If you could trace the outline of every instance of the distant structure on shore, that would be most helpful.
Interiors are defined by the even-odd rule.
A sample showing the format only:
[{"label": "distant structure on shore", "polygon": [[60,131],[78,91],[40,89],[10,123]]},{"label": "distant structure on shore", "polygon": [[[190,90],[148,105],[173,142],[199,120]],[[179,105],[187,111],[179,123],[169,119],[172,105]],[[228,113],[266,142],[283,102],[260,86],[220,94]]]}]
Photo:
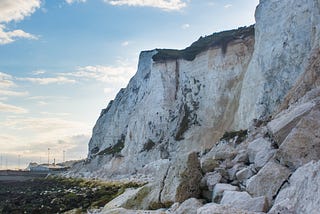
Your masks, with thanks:
[{"label": "distant structure on shore", "polygon": [[33,162],[31,162],[26,169],[27,171],[36,172],[56,172],[65,171],[69,169],[70,167],[63,164],[40,164]]}]

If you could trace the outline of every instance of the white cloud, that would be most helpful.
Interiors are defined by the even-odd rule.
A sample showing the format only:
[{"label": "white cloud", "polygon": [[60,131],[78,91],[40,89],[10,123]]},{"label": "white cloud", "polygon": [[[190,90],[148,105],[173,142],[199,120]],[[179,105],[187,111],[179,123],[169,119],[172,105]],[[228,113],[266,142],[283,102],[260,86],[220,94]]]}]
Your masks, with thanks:
[{"label": "white cloud", "polygon": [[85,0],[66,0],[67,3],[70,4],[77,2],[83,3],[87,1]]},{"label": "white cloud", "polygon": [[46,112],[40,112],[40,114],[48,116],[70,116],[70,113],[60,113]]},{"label": "white cloud", "polygon": [[0,88],[9,88],[16,85],[14,83],[12,80],[12,76],[8,74],[0,72]]},{"label": "white cloud", "polygon": [[125,41],[121,43],[121,46],[125,47],[129,45],[131,43],[129,41]]},{"label": "white cloud", "polygon": [[36,70],[31,73],[34,75],[39,75],[44,74],[47,72],[44,70]]},{"label": "white cloud", "polygon": [[17,96],[15,97],[27,96],[29,93],[26,91],[18,91],[4,90],[0,90],[0,96]]},{"label": "white cloud", "polygon": [[0,7],[0,22],[20,21],[24,19],[26,16],[30,16],[37,9],[40,7],[41,1],[39,0],[27,0],[29,1],[23,0],[1,0]]},{"label": "white cloud", "polygon": [[28,81],[34,83],[40,84],[40,85],[57,84],[55,83],[60,84],[73,83],[77,82],[75,80],[60,76],[56,77],[52,77],[42,78],[33,78],[29,77],[23,78],[17,78],[17,80],[24,81]]},{"label": "white cloud", "polygon": [[123,6],[121,5],[135,6],[139,6],[143,7],[143,6],[159,8],[164,10],[171,11],[176,10],[180,10],[185,7],[187,6],[187,4],[181,0],[105,0],[103,1],[112,5]]},{"label": "white cloud", "polygon": [[126,84],[135,72],[135,68],[128,66],[122,66],[118,67],[104,66],[99,65],[95,66],[90,66],[78,67],[76,72],[64,73],[62,75],[75,77],[77,78],[86,79],[90,80],[90,79],[106,83],[113,84],[121,83],[122,84]]},{"label": "white cloud", "polygon": [[19,29],[20,30],[6,31],[5,32],[5,27],[4,25],[0,25],[0,45],[8,44],[14,42],[16,39],[21,38],[35,40],[39,39],[38,38],[37,36],[31,34]]},{"label": "white cloud", "polygon": [[4,97],[1,97],[2,96],[24,96],[28,95],[28,92],[24,91],[13,91],[9,89],[17,85],[13,82],[13,77],[11,75],[4,73],[0,72],[0,96],[3,101]]},{"label": "white cloud", "polygon": [[37,104],[41,106],[44,106],[50,104],[48,102],[42,101],[38,101]]},{"label": "white cloud", "polygon": [[115,91],[115,89],[111,88],[104,88],[104,93],[107,94],[114,93]]},{"label": "white cloud", "polygon": [[37,9],[40,7],[41,1],[39,0],[13,0],[15,1],[9,0],[1,0],[0,5],[0,45],[8,44],[13,42],[17,39],[19,38],[32,39],[38,39],[38,37],[29,33],[26,32],[20,29],[9,31],[6,30],[6,26],[2,23],[7,23],[13,21],[19,21],[23,20],[26,16],[30,16]]},{"label": "white cloud", "polygon": [[7,104],[0,102],[0,112],[14,113],[17,114],[23,114],[29,112],[26,109],[19,107],[13,105]]},{"label": "white cloud", "polygon": [[62,100],[67,100],[71,98],[64,96],[31,96],[25,99],[32,100],[55,100],[53,101]]},{"label": "white cloud", "polygon": [[0,125],[2,125],[14,130],[27,130],[35,133],[39,136],[40,134],[43,138],[42,139],[50,140],[52,138],[54,139],[55,136],[67,136],[71,133],[77,134],[84,133],[90,133],[91,127],[81,122],[62,119],[58,117],[39,118],[33,117],[10,117]]},{"label": "white cloud", "polygon": [[228,4],[223,7],[227,9],[233,6],[232,4]]},{"label": "white cloud", "polygon": [[184,24],[180,27],[185,30],[186,29],[190,28],[190,24]]}]

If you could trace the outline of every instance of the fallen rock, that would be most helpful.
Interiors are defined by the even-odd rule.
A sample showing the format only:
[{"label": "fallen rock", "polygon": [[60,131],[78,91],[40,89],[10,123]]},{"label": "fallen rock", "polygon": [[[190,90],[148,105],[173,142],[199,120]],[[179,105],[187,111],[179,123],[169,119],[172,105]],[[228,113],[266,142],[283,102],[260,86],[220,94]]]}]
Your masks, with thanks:
[{"label": "fallen rock", "polygon": [[168,213],[173,213],[179,208],[180,204],[181,203],[177,202],[173,204],[170,208],[166,210],[166,214],[167,213],[170,214]]},{"label": "fallen rock", "polygon": [[299,121],[300,121],[301,117],[310,111],[314,105],[314,103],[310,102],[308,102],[292,108],[287,110],[281,114],[276,118],[269,122],[267,126],[271,132],[278,145],[281,145],[283,141]]},{"label": "fallen rock", "polygon": [[[174,212],[170,212],[176,214],[195,214],[197,213],[197,209],[203,206],[203,203],[199,200],[194,198],[190,198],[182,203]],[[168,213],[170,213],[169,211]]]},{"label": "fallen rock", "polygon": [[202,157],[200,161],[201,163],[201,167],[202,171],[204,174],[209,172],[213,172],[219,165],[219,161],[215,159],[215,158],[212,153],[208,152],[210,153],[208,153],[204,156]]},{"label": "fallen rock", "polygon": [[213,173],[208,173],[205,175],[206,179],[206,183],[209,191],[213,191],[214,186],[221,181],[222,177],[220,174],[221,173],[215,172],[211,172]]},{"label": "fallen rock", "polygon": [[237,150],[231,145],[229,145],[229,143],[222,141],[218,144],[218,145],[213,148],[212,152],[214,155],[215,159],[220,160],[224,160],[228,159],[232,160],[237,154]]},{"label": "fallen rock", "polygon": [[189,198],[198,198],[200,194],[200,183],[202,176],[199,159],[198,158],[197,153],[194,152],[189,154],[178,157],[172,164],[168,171],[167,175],[165,178],[163,187],[160,195],[160,199],[161,203],[167,207],[175,202],[182,202]]},{"label": "fallen rock", "polygon": [[159,200],[159,196],[161,189],[161,185],[157,182],[153,183],[151,183],[137,189],[129,189],[127,190],[122,194],[105,205],[104,209],[108,210],[117,208],[122,207],[122,208],[139,210],[140,209],[144,210],[151,209],[157,209],[163,207]]},{"label": "fallen rock", "polygon": [[205,205],[197,210],[197,214],[254,214],[257,212],[254,212],[243,210],[230,206],[226,205],[222,205],[214,203],[209,203]]},{"label": "fallen rock", "polygon": [[246,188],[247,192],[248,192],[255,197],[260,196],[266,196],[269,204],[272,204],[273,197],[275,197],[278,191],[286,180],[287,180],[290,174],[290,170],[287,168],[281,165],[274,162],[275,161],[270,161],[254,176],[250,178],[247,182]]},{"label": "fallen rock", "polygon": [[234,163],[247,163],[249,160],[248,154],[247,150],[242,150],[238,152],[238,153],[232,161]]},{"label": "fallen rock", "polygon": [[249,159],[250,163],[254,163],[255,166],[257,170],[261,169],[271,158],[275,152],[271,145],[271,142],[270,142],[264,138],[259,138],[249,143],[248,147],[248,151]]},{"label": "fallen rock", "polygon": [[236,164],[231,168],[227,170],[228,174],[229,180],[235,180],[236,176],[236,173],[245,167],[243,163],[238,163]]},{"label": "fallen rock", "polygon": [[247,167],[242,169],[236,173],[236,178],[241,182],[242,182],[248,179],[254,175],[253,170],[252,172],[251,167]]},{"label": "fallen rock", "polygon": [[281,164],[285,165],[294,170],[312,160],[316,161],[320,159],[320,119],[320,107],[318,107],[313,109],[310,113],[302,117],[300,121],[290,133],[281,145],[279,149],[276,154],[276,159],[278,159]]},{"label": "fallen rock", "polygon": [[107,209],[103,210],[98,214],[165,214],[167,213],[163,210],[130,210],[123,208],[115,208],[113,209]]},{"label": "fallen rock", "polygon": [[132,208],[130,204],[130,200],[134,199],[132,198],[137,198],[137,196],[141,193],[139,192],[145,188],[143,187],[141,187],[136,189],[130,188],[125,190],[125,192],[108,203],[105,206],[106,209],[113,209],[123,207],[130,208],[128,207]]},{"label": "fallen rock", "polygon": [[257,212],[266,212],[268,209],[268,203],[266,197],[262,196],[260,197],[252,198],[247,192],[229,191],[224,191],[220,204],[224,205],[228,205],[239,208],[245,210]]},{"label": "fallen rock", "polygon": [[236,191],[240,189],[236,186],[230,185],[232,184],[219,183],[215,185],[213,191],[212,201],[218,203],[221,199],[224,192],[225,191],[229,190],[232,191]]},{"label": "fallen rock", "polygon": [[319,213],[320,207],[320,161],[317,162],[313,161],[297,169],[292,175],[289,180],[289,185],[285,188],[283,188],[277,196],[275,200],[274,205],[270,211],[271,214],[285,214],[302,213],[315,214]]}]

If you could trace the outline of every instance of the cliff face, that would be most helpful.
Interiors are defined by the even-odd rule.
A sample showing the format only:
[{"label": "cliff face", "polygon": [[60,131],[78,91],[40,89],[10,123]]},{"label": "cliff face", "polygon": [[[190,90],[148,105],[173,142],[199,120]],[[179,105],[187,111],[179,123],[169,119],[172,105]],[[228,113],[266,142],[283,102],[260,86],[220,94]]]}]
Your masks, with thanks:
[{"label": "cliff face", "polygon": [[224,54],[220,46],[211,48],[197,55],[195,59],[191,61],[180,59],[176,59],[154,62],[152,58],[158,51],[141,52],[137,74],[131,80],[127,88],[120,91],[116,98],[101,114],[94,128],[92,138],[89,145],[89,158],[94,159],[112,159],[111,162],[116,161],[122,163],[116,169],[110,166],[112,170],[108,169],[108,173],[125,174],[134,172],[150,162],[169,158],[177,153],[182,153],[194,150],[199,150],[212,147],[216,140],[220,138],[224,131],[234,126],[234,116],[238,106],[240,91],[243,79],[252,55],[254,41],[253,34],[244,38],[230,41]]},{"label": "cliff face", "polygon": [[[191,151],[198,151],[202,152],[213,147],[226,131],[247,129],[253,119],[264,118],[285,107],[283,102],[286,98],[287,105],[300,97],[294,99],[296,83],[300,82],[306,93],[309,89],[307,80],[303,80],[303,75],[310,67],[310,60],[315,57],[319,43],[319,0],[261,0],[256,12],[255,35],[243,29],[213,35],[218,39],[201,38],[197,43],[184,51],[164,50],[145,51],[141,53],[137,72],[126,88],[121,90],[116,97],[101,114],[94,128],[89,145],[88,162],[84,165],[74,169],[73,174],[82,176],[113,179],[124,178],[131,176],[140,176],[149,180],[157,176],[157,171],[163,166],[167,166],[176,157]],[[199,44],[204,44],[201,51],[195,48]],[[311,75],[310,80],[316,74]]]},{"label": "cliff face", "polygon": [[239,122],[238,127],[246,127],[253,118],[259,118],[260,116],[269,115],[273,113],[281,103],[286,94],[295,83],[299,77],[307,68],[309,59],[315,46],[319,41],[319,34],[318,30],[319,22],[319,2],[315,0],[287,0],[283,1],[277,0],[261,0],[256,10],[255,44],[253,56],[244,78],[239,107],[236,118]]}]

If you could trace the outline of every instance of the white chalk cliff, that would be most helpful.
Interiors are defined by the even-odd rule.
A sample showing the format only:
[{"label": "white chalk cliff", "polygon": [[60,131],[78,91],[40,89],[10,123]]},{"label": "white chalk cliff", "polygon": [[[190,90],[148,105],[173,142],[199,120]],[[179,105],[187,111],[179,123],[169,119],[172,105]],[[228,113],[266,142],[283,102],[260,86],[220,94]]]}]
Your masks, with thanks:
[{"label": "white chalk cliff", "polygon": [[[211,203],[200,208],[199,201],[190,201],[176,206],[177,211],[193,203],[199,208],[196,213],[231,213],[250,213],[259,212],[286,213],[315,213],[319,205],[303,204],[299,197],[309,197],[311,201],[318,201],[319,196],[312,195],[311,190],[320,186],[312,182],[320,179],[314,174],[314,178],[306,181],[300,178],[305,170],[307,174],[319,173],[320,155],[319,136],[320,82],[318,78],[320,70],[320,0],[260,0],[255,16],[256,20],[255,26],[215,34],[200,39],[185,50],[159,50],[145,51],[140,54],[138,69],[126,88],[121,90],[116,97],[101,114],[94,128],[89,145],[88,160],[74,167],[69,174],[73,176],[92,177],[103,179],[133,179],[149,181],[148,185],[134,192],[135,197],[139,196],[139,203],[132,206],[122,201],[120,213],[125,213],[123,209],[142,209],[168,207],[175,202],[181,203],[190,197],[205,198]],[[115,207],[113,202],[105,211]],[[312,185],[303,189],[298,185]],[[174,211],[174,204],[170,209]]]}]

